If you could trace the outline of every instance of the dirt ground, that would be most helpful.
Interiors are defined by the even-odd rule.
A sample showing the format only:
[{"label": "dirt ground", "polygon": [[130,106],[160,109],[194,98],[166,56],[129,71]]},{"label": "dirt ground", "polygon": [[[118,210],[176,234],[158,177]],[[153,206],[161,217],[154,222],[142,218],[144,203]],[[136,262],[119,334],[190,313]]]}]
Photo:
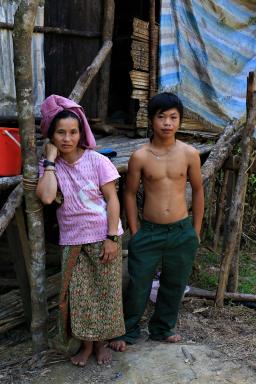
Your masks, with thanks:
[{"label": "dirt ground", "polygon": [[[171,345],[149,341],[148,338],[146,325],[153,308],[153,304],[149,305],[142,321],[142,337],[138,344],[130,347],[126,353],[113,353],[113,363],[107,367],[101,367],[92,359],[86,367],[80,368],[72,366],[66,357],[52,350],[43,353],[39,356],[33,355],[29,332],[23,327],[17,328],[0,339],[0,383],[9,384],[13,383],[18,384],[28,383],[41,384],[47,383],[62,384],[88,383],[92,384],[101,383],[107,384],[115,382],[121,384],[137,384],[152,383],[163,384],[167,383],[176,384],[191,383],[212,384],[216,383],[251,384],[256,384],[256,321],[255,310],[242,306],[226,306],[222,309],[216,309],[211,301],[189,298],[185,298],[182,305],[178,325],[178,330],[183,336],[182,343]],[[56,334],[56,311],[52,311],[50,315],[49,328],[49,340]]]}]

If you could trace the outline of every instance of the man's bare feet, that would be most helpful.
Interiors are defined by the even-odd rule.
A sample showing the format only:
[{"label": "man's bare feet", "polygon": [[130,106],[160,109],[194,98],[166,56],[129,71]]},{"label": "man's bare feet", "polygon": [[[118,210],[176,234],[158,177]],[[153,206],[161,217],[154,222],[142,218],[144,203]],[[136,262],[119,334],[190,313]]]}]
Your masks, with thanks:
[{"label": "man's bare feet", "polygon": [[86,365],[87,362],[93,351],[93,342],[89,341],[85,341],[84,343],[83,341],[83,345],[80,351],[75,355],[71,357],[71,361],[74,365],[82,367]]},{"label": "man's bare feet", "polygon": [[98,342],[94,342],[94,347],[97,361],[99,365],[112,363],[111,362],[112,360],[112,356],[111,352],[107,346],[107,344],[106,342],[96,341]]},{"label": "man's bare feet", "polygon": [[182,337],[178,334],[174,334],[176,335],[172,335],[168,337],[167,338],[165,341],[171,343],[176,343],[181,341],[182,339]]},{"label": "man's bare feet", "polygon": [[114,350],[120,352],[124,352],[126,349],[126,342],[123,340],[116,340],[114,339],[109,342],[109,346]]}]

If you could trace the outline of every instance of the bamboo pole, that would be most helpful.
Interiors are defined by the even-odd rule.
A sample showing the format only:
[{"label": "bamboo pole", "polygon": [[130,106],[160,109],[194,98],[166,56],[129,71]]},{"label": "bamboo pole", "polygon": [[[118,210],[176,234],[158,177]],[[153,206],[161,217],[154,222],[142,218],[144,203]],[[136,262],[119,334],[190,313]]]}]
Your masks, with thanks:
[{"label": "bamboo pole", "polygon": [[45,288],[45,257],[44,230],[42,208],[41,202],[36,198],[35,191],[38,174],[38,162],[36,154],[35,121],[34,115],[33,90],[33,81],[31,55],[31,47],[32,37],[39,0],[21,0],[21,1],[14,18],[13,42],[14,52],[14,62],[16,93],[19,125],[21,137],[21,144],[23,163],[23,184],[26,207],[29,239],[31,252],[31,272],[30,277],[32,312],[32,317],[31,328],[33,345],[34,349],[38,352],[47,348],[47,316],[48,318]]},{"label": "bamboo pole", "polygon": [[[52,34],[65,35],[77,37],[94,38],[98,38],[100,37],[100,33],[88,31],[82,31],[70,29],[56,27],[36,26],[35,26],[33,30],[34,33]],[[14,26],[13,24],[0,22],[0,29],[13,30]]]},{"label": "bamboo pole", "polygon": [[243,131],[241,147],[242,147],[241,165],[239,171],[236,185],[228,222],[228,229],[227,240],[225,245],[225,249],[223,253],[223,258],[220,271],[219,280],[215,303],[217,307],[222,307],[224,302],[224,293],[226,289],[232,257],[236,247],[237,241],[237,237],[239,230],[240,220],[242,220],[244,209],[245,195],[248,179],[248,170],[252,148],[252,136],[256,121],[256,81],[254,72],[250,72],[248,77],[247,88],[247,118],[246,125]]},{"label": "bamboo pole", "polygon": [[[216,292],[214,291],[209,291],[207,290],[194,287],[189,287],[189,291],[187,293],[186,291],[186,296],[196,297],[201,298],[212,299],[214,300],[216,296]],[[224,299],[227,299],[235,301],[244,302],[256,302],[256,295],[251,294],[235,293],[228,292],[224,292]]]},{"label": "bamboo pole", "polygon": [[[110,73],[111,57],[109,56],[106,60],[100,71],[100,75],[99,84],[100,84],[98,100],[98,117],[104,122],[106,121],[108,110],[108,97],[109,93]],[[107,41],[112,41],[113,37],[114,22],[115,8],[115,0],[104,0],[104,9],[103,22],[102,39],[103,43]]]}]

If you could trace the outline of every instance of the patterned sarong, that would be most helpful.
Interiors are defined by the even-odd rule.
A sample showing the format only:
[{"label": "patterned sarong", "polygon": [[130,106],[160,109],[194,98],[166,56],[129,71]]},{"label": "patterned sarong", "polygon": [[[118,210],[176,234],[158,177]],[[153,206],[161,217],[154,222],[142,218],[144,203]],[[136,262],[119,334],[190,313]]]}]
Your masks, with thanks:
[{"label": "patterned sarong", "polygon": [[80,340],[94,341],[107,340],[124,334],[125,332],[123,317],[122,300],[122,265],[121,240],[118,245],[118,257],[109,263],[102,264],[99,256],[103,245],[103,241],[79,246],[65,246],[63,252],[62,277],[62,283],[60,299],[60,333],[63,341],[66,345],[70,336]]}]

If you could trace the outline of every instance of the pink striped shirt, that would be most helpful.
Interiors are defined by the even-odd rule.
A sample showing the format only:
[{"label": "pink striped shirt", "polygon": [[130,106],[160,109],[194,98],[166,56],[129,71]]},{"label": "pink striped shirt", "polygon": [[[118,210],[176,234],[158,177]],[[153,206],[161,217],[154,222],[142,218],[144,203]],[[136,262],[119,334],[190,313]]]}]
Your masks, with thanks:
[{"label": "pink striped shirt", "polygon": [[[60,245],[74,245],[92,243],[99,241],[105,240],[108,232],[107,211],[107,205],[101,192],[100,187],[107,183],[115,180],[120,177],[115,167],[108,158],[92,150],[87,149],[79,159],[72,164],[67,163],[64,159],[60,158],[56,159],[56,176],[59,187],[64,197],[64,201],[61,206],[57,209],[57,217],[59,225],[60,235]],[[39,176],[43,176],[44,170],[42,165],[43,160],[39,161]],[[124,233],[119,218],[118,235]]]}]

